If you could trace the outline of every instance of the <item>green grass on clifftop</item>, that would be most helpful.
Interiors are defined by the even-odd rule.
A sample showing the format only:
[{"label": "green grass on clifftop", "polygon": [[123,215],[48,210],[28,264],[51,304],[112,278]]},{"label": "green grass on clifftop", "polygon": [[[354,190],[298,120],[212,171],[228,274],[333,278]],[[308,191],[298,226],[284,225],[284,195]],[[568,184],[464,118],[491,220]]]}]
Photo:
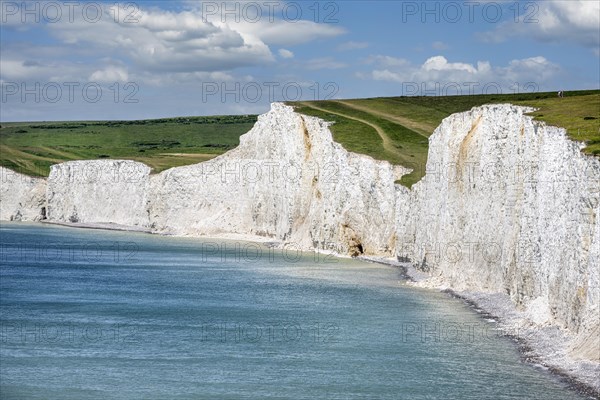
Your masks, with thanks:
[{"label": "green grass on clifftop", "polygon": [[585,153],[596,155],[600,154],[600,90],[567,92],[564,98],[559,98],[555,92],[496,95],[398,97],[340,100],[289,102],[299,112],[307,115],[316,116],[334,123],[331,128],[335,140],[344,146],[347,150],[368,155],[380,160],[384,160],[413,169],[412,173],[403,177],[399,183],[410,187],[425,175],[428,146],[428,138],[443,119],[454,113],[467,111],[476,106],[493,103],[509,103],[540,108],[531,114],[537,119],[547,123],[565,128],[572,139],[586,142]]},{"label": "green grass on clifftop", "polygon": [[530,114],[537,120],[543,121],[549,125],[559,126],[565,128],[568,134],[573,140],[585,142],[586,146],[582,152],[600,157],[600,94],[580,95],[572,94],[568,94],[562,99],[555,98],[516,102],[516,104],[529,105],[540,109]]},{"label": "green grass on clifftop", "polygon": [[239,145],[239,137],[251,129],[256,120],[254,115],[241,116],[189,117],[133,121],[49,122],[21,123],[1,123],[0,134],[0,165],[34,176],[48,176],[50,165],[66,161],[105,158],[112,159],[128,159],[142,162],[152,167],[155,173],[172,167],[196,163],[213,158]]}]

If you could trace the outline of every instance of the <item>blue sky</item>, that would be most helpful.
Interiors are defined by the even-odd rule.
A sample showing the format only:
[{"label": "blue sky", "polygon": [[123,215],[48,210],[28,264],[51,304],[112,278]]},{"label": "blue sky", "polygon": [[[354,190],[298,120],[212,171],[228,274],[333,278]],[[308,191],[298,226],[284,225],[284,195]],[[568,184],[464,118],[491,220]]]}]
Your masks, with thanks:
[{"label": "blue sky", "polygon": [[411,95],[429,95],[591,89],[600,88],[600,0],[538,1],[283,1],[264,1],[96,2],[71,3],[60,1],[23,2],[1,1],[0,81],[2,89],[0,121],[107,119],[135,119],[190,115],[261,113],[268,110],[269,101]]}]

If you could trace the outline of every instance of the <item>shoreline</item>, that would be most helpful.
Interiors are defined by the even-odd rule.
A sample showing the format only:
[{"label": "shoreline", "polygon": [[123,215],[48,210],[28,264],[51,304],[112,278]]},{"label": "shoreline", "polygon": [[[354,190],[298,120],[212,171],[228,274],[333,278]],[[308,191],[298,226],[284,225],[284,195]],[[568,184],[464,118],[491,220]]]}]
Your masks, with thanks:
[{"label": "shoreline", "polygon": [[495,321],[498,325],[497,329],[505,336],[509,338],[517,345],[522,361],[534,367],[538,366],[546,370],[560,380],[569,388],[584,396],[588,396],[592,399],[600,399],[600,363],[569,358],[567,353],[572,336],[566,331],[554,325],[538,326],[528,320],[524,312],[519,311],[507,295],[500,293],[491,293],[463,291],[456,291],[446,284],[439,278],[431,276],[416,269],[411,263],[397,261],[392,258],[376,257],[357,257],[364,261],[385,264],[402,269],[409,285],[420,288],[439,291],[462,301],[466,304],[483,319],[489,319]]},{"label": "shoreline", "polygon": [[[74,228],[87,229],[107,230],[114,231],[118,231],[131,232],[153,234],[151,230],[146,228],[133,226],[123,225],[112,223],[83,223],[67,222],[55,221],[41,220],[39,221],[32,221],[35,223],[62,226]],[[20,222],[18,221],[9,221],[12,222]]]},{"label": "shoreline", "polygon": [[[494,320],[498,325],[502,335],[507,337],[517,344],[520,355],[522,361],[533,366],[537,366],[541,367],[565,383],[567,387],[581,395],[596,399],[600,398],[600,387],[594,387],[592,383],[588,383],[583,379],[575,374],[570,374],[561,367],[554,365],[555,364],[549,355],[544,356],[540,350],[542,345],[536,341],[535,335],[513,333],[509,330],[515,327],[501,316],[489,311],[478,303],[474,295],[470,295],[460,292],[456,292],[451,289],[440,290],[452,297],[462,301],[479,314],[481,318]],[[600,366],[596,366],[597,373],[600,373]],[[594,371],[588,376],[593,379]],[[487,295],[482,293],[478,293],[479,297]],[[526,339],[529,336],[533,336],[531,340]],[[573,365],[578,362],[572,361]]]},{"label": "shoreline", "polygon": [[[537,326],[528,320],[524,312],[519,311],[507,295],[500,293],[491,293],[464,291],[455,291],[441,279],[418,270],[409,262],[399,261],[393,257],[367,256],[356,256],[355,260],[386,265],[400,269],[408,285],[425,289],[438,291],[461,300],[482,318],[494,320],[498,325],[498,330],[508,337],[517,345],[522,361],[534,367],[541,367],[563,382],[567,387],[581,395],[600,400],[600,364],[589,361],[570,359],[567,354],[568,345],[571,338],[568,332],[556,326]],[[284,242],[265,237],[243,234],[221,234],[193,236],[170,235],[166,233],[156,232],[146,228],[108,223],[77,223],[41,220],[31,222],[36,223],[74,228],[119,231],[135,233],[142,233],[160,236],[169,236],[204,239],[235,240],[250,242],[273,247],[285,246]],[[350,257],[333,253],[335,257],[346,258]],[[305,251],[320,252],[314,249]],[[1,221],[5,222],[22,222],[20,221]],[[516,327],[517,333],[512,332]]]}]

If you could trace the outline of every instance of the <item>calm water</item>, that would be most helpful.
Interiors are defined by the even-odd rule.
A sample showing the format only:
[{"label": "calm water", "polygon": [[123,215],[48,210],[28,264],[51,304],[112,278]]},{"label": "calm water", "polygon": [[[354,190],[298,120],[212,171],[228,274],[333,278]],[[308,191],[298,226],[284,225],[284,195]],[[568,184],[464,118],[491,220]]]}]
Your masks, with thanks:
[{"label": "calm water", "polygon": [[0,229],[2,247],[0,281],[1,340],[0,361],[0,398],[5,399],[418,399],[576,399],[580,398],[544,370],[521,362],[515,344],[495,331],[493,322],[484,321],[466,305],[445,295],[404,286],[399,270],[385,266],[268,249],[254,245],[170,238],[138,234],[3,223]]}]

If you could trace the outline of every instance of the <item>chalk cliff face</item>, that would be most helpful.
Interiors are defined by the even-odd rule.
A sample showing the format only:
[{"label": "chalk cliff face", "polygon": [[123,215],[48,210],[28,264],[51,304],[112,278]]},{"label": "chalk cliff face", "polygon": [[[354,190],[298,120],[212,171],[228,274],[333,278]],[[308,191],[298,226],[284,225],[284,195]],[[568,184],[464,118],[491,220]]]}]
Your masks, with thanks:
[{"label": "chalk cliff face", "polygon": [[156,231],[178,234],[207,234],[236,233],[251,234],[290,242],[303,249],[332,249],[340,253],[393,254],[395,246],[394,215],[394,181],[408,170],[365,156],[349,153],[333,140],[327,124],[319,119],[294,113],[292,108],[281,104],[273,104],[271,112],[261,116],[251,131],[241,137],[239,147],[209,162],[169,170],[151,178],[153,198],[150,209],[151,224]]},{"label": "chalk cliff face", "polygon": [[[400,188],[397,201],[398,255],[410,259],[455,289],[506,293],[538,323],[556,323],[580,334],[583,341],[596,340],[594,359],[599,357],[597,340],[588,334],[593,331],[598,332],[600,308],[599,208],[600,200],[600,161],[580,153],[580,145],[566,138],[564,130],[538,123],[523,114],[528,109],[507,105],[489,105],[446,118],[431,137],[426,177],[409,192]],[[402,205],[408,195],[409,209]]]},{"label": "chalk cliff face", "polygon": [[7,221],[37,221],[44,218],[45,207],[46,199],[45,201],[46,180],[39,178],[33,178],[13,171],[4,167],[0,167],[0,220]]},{"label": "chalk cliff face", "polygon": [[247,234],[294,244],[303,249],[331,249],[341,254],[397,256],[415,263],[445,284],[455,289],[507,293],[535,324],[557,324],[579,335],[572,348],[574,356],[597,360],[600,300],[600,160],[581,154],[580,145],[569,140],[563,130],[537,123],[524,114],[529,109],[508,105],[483,106],[446,118],[431,137],[426,177],[410,190],[393,183],[409,170],[349,152],[333,141],[327,122],[295,113],[291,107],[275,103],[247,134],[243,135],[237,148],[209,162],[171,169],[152,176],[147,166],[131,161],[74,161],[54,166],[47,181],[9,174],[0,192],[1,219],[37,220],[46,201],[48,220],[61,222],[112,223],[148,228],[154,232],[181,235]]},{"label": "chalk cliff face", "polygon": [[113,160],[94,160],[92,161],[71,161],[52,166],[48,180],[46,197],[47,201],[47,219],[53,221],[79,223],[113,223],[131,226],[148,227],[148,194],[150,167],[143,164],[131,161]]}]

